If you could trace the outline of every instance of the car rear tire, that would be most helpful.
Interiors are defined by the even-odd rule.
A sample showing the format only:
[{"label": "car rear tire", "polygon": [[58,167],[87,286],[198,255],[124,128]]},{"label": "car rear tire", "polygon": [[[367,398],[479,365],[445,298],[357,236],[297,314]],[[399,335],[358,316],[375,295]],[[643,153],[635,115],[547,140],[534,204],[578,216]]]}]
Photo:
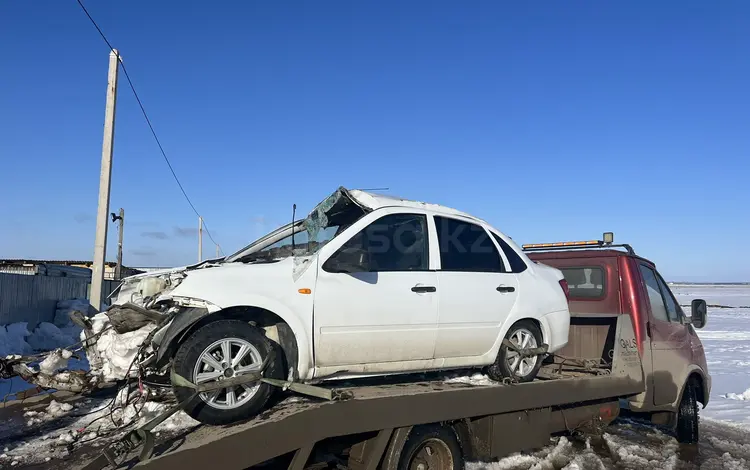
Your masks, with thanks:
[{"label": "car rear tire", "polygon": [[464,461],[460,444],[456,435],[452,428],[438,425],[426,425],[412,428],[402,450],[398,470],[464,470]]},{"label": "car rear tire", "polygon": [[[495,362],[489,367],[487,373],[491,379],[498,381],[508,378],[514,379],[520,382],[529,382],[535,379],[544,359],[540,356],[529,357],[521,359],[517,353],[502,344]],[[542,334],[537,324],[530,320],[522,320],[517,322],[510,328],[505,337],[514,344],[525,348],[540,347],[543,342]]]},{"label": "car rear tire", "polygon": [[[176,373],[196,384],[257,371],[267,356],[271,355],[264,373],[265,377],[281,378],[283,374],[281,356],[278,346],[265,337],[261,330],[241,320],[218,320],[207,324],[197,330],[185,341],[180,345],[174,359],[173,368]],[[265,383],[256,382],[250,384],[231,387],[212,392],[205,393],[195,397],[184,406],[184,410],[193,418],[203,423],[215,425],[227,424],[250,418],[262,410],[272,395],[273,387]],[[172,386],[178,402],[186,401],[194,393],[190,388],[176,386],[173,381]]]},{"label": "car rear tire", "polygon": [[699,418],[698,405],[696,393],[696,384],[691,380],[686,386],[681,399],[678,411],[676,433],[678,442],[686,444],[694,444],[698,442],[699,438]]}]

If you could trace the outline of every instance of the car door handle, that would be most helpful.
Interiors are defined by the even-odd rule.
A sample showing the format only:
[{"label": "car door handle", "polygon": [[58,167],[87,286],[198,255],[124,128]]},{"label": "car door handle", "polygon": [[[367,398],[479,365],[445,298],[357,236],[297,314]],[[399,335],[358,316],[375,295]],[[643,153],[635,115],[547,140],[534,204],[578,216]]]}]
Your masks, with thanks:
[{"label": "car door handle", "polygon": [[508,293],[515,292],[515,288],[511,286],[503,286],[501,285],[496,288],[497,291],[503,293]]},{"label": "car door handle", "polygon": [[432,286],[424,286],[418,285],[411,288],[411,291],[419,293],[432,292],[436,292],[436,287]]}]

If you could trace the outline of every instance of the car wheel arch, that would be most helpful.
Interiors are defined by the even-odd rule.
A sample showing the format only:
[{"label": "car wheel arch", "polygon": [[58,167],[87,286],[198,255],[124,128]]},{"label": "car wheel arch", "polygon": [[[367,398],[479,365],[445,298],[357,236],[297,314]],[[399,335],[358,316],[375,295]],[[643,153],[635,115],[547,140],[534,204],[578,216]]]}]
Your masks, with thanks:
[{"label": "car wheel arch", "polygon": [[550,331],[549,326],[538,318],[532,317],[519,316],[518,318],[509,319],[506,324],[507,324],[507,328],[503,328],[499,337],[497,347],[498,351],[502,344],[503,340],[507,334],[514,326],[520,322],[527,321],[531,322],[536,325],[539,329],[541,333],[542,337],[542,342],[547,343],[549,339]]},{"label": "car wheel arch", "polygon": [[280,346],[286,362],[286,371],[292,370],[292,379],[296,380],[305,375],[309,369],[308,361],[305,356],[305,338],[300,326],[289,321],[289,316],[282,316],[268,309],[256,306],[243,306],[228,307],[214,312],[209,312],[205,309],[192,309],[186,312],[186,319],[179,323],[175,322],[167,328],[175,330],[165,332],[166,347],[162,344],[158,351],[157,364],[164,365],[169,361],[179,347],[191,334],[207,324],[218,320],[231,319],[243,320],[254,324],[265,331],[268,338]]}]

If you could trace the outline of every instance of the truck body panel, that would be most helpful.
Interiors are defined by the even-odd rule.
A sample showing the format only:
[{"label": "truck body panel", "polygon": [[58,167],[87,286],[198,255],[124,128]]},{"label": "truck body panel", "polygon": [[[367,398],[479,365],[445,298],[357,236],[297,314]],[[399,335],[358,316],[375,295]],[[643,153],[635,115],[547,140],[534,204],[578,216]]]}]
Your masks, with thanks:
[{"label": "truck body panel", "polygon": [[700,385],[699,402],[706,406],[710,390],[710,382],[703,347],[688,317],[684,313],[653,262],[636,255],[629,247],[628,251],[609,249],[564,250],[529,253],[529,257],[539,263],[551,265],[563,271],[570,288],[571,329],[578,329],[583,339],[563,349],[559,354],[588,357],[606,343],[606,317],[624,315],[631,319],[646,378],[644,391],[627,401],[631,410],[641,412],[677,412],[685,385],[692,379]]}]

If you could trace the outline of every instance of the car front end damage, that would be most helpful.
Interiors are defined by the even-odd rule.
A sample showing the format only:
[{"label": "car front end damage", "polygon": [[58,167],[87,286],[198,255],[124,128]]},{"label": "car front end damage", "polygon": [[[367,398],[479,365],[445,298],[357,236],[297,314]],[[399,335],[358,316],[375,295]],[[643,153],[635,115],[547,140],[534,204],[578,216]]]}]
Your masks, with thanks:
[{"label": "car front end damage", "polygon": [[[20,377],[29,383],[44,389],[50,389],[80,393],[86,393],[137,376],[142,379],[150,375],[156,379],[167,374],[168,360],[157,365],[157,359],[162,359],[160,344],[170,344],[178,333],[169,331],[173,324],[186,324],[219,309],[207,302],[187,297],[171,295],[192,269],[204,269],[215,266],[215,262],[209,261],[194,266],[133,276],[125,279],[110,297],[113,305],[91,318],[79,311],[70,312],[71,322],[82,329],[80,341],[65,348],[30,356],[9,356],[0,360],[0,378]],[[65,369],[69,358],[83,355],[87,357],[90,367],[89,371]]]},{"label": "car front end damage", "polygon": [[[306,217],[283,226],[227,257],[205,261],[189,266],[146,273],[126,278],[109,297],[112,305],[92,318],[80,312],[72,312],[71,320],[82,329],[80,342],[67,348],[30,357],[11,357],[0,360],[0,376],[7,377],[18,375],[28,382],[43,388],[85,393],[109,384],[137,378],[165,385],[169,385],[169,369],[175,348],[201,319],[223,308],[200,297],[212,297],[215,292],[207,288],[209,270],[222,270],[245,266],[258,265],[257,271],[252,268],[242,276],[268,276],[263,266],[275,265],[290,276],[289,280],[296,279],[311,265],[311,260],[320,247],[372,209],[363,194],[342,187],[319,203]],[[55,368],[41,368],[41,362],[51,355],[86,353],[91,370],[70,372],[65,369],[66,361],[60,360]],[[296,345],[290,329],[269,332],[272,340],[279,343],[290,358],[289,378],[296,381]]]}]

